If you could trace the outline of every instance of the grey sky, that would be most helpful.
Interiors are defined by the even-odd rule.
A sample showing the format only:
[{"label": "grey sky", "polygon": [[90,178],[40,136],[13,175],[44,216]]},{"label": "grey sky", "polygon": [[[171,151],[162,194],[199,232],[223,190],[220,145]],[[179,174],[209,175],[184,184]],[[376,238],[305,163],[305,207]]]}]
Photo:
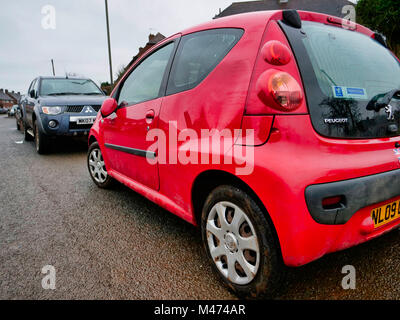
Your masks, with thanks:
[{"label": "grey sky", "polygon": [[[75,73],[89,77],[98,83],[109,80],[107,43],[105,19],[104,0],[1,0],[0,19],[0,87],[25,93],[32,79],[40,75],[52,75],[50,58],[55,60],[56,75],[64,75],[66,71]],[[231,4],[233,0],[146,0],[109,0],[109,10],[114,74],[122,65],[126,65],[137,52],[140,46],[144,46],[148,39],[148,34],[159,32],[167,36],[186,28],[212,19],[220,8],[224,9]],[[53,5],[56,10],[56,30],[46,30],[42,28],[42,20],[44,16],[41,12],[44,5]]]}]

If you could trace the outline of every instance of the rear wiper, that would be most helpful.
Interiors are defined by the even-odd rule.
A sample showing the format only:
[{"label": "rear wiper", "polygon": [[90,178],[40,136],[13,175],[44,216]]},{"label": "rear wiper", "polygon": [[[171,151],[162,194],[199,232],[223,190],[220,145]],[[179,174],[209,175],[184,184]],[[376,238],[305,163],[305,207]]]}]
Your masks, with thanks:
[{"label": "rear wiper", "polygon": [[376,112],[378,112],[382,109],[388,107],[392,99],[400,94],[400,89],[395,89],[385,94],[379,94],[375,96],[371,99],[367,105],[366,109],[368,110],[372,110]]},{"label": "rear wiper", "polygon": [[88,93],[83,94],[85,95],[102,95],[102,93],[98,92],[92,92]]}]

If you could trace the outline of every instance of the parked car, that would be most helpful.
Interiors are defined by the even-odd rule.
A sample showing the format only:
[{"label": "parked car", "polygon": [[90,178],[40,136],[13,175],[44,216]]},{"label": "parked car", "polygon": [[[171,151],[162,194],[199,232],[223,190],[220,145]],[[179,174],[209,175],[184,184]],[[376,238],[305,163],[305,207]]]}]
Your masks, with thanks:
[{"label": "parked car", "polygon": [[9,117],[13,117],[14,116],[17,109],[18,105],[13,105],[10,109],[9,108],[7,113]]},{"label": "parked car", "polygon": [[23,130],[24,127],[23,122],[21,107],[20,105],[17,105],[17,107],[14,117],[15,115],[16,121],[16,125],[18,131]]},{"label": "parked car", "polygon": [[109,187],[116,180],[124,184],[192,224],[200,226],[205,250],[214,269],[226,284],[241,297],[251,298],[273,295],[280,282],[283,264],[292,267],[302,266],[327,254],[362,243],[400,227],[400,61],[386,48],[381,36],[358,24],[351,29],[341,19],[321,14],[290,10],[249,13],[218,19],[176,34],[160,43],[133,65],[104,103],[89,135],[88,170],[95,184],[101,188]]},{"label": "parked car", "polygon": [[21,100],[21,104],[24,127],[25,140],[35,140],[36,149],[39,154],[46,153],[49,149],[51,139],[60,136],[70,136],[87,135],[105,98],[105,94],[92,80],[84,78],[39,77],[34,79],[29,87],[28,92]]},{"label": "parked car", "polygon": [[3,107],[0,107],[0,114],[7,114],[8,113],[8,109]]}]

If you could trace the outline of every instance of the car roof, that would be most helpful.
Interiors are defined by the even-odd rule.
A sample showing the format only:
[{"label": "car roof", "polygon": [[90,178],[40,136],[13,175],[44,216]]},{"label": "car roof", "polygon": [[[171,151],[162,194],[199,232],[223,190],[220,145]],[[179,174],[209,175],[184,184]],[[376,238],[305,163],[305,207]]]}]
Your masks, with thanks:
[{"label": "car roof", "polygon": [[69,77],[69,76],[67,77],[63,76],[65,77],[55,76],[40,76],[36,79],[44,80],[42,79],[59,79],[76,80],[92,80],[92,79],[84,77]]},{"label": "car roof", "polygon": [[[266,25],[271,19],[282,19],[282,12],[285,10],[268,10],[266,11],[260,11],[237,14],[216,19],[188,28],[169,37],[158,43],[156,47],[162,45],[178,35],[185,35],[196,32],[210,29],[223,28],[239,28],[246,29],[259,26],[261,27]],[[329,15],[315,12],[296,10],[304,21],[313,21],[321,23],[324,23],[328,17],[334,17]],[[369,29],[357,23],[357,31],[370,36],[374,33]]]}]

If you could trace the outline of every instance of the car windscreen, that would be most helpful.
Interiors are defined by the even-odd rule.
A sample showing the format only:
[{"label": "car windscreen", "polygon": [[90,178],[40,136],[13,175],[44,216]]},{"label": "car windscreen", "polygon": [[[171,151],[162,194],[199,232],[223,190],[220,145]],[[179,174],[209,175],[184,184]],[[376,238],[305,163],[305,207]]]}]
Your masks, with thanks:
[{"label": "car windscreen", "polygon": [[44,96],[59,95],[103,95],[103,93],[97,86],[94,82],[88,79],[69,79],[42,79],[40,86],[40,95]]},{"label": "car windscreen", "polygon": [[302,76],[311,118],[315,130],[324,136],[338,138],[380,138],[400,135],[400,63],[389,50],[373,39],[361,33],[336,27],[313,22],[304,21],[301,29],[296,29],[283,23],[281,25],[293,48]]}]

